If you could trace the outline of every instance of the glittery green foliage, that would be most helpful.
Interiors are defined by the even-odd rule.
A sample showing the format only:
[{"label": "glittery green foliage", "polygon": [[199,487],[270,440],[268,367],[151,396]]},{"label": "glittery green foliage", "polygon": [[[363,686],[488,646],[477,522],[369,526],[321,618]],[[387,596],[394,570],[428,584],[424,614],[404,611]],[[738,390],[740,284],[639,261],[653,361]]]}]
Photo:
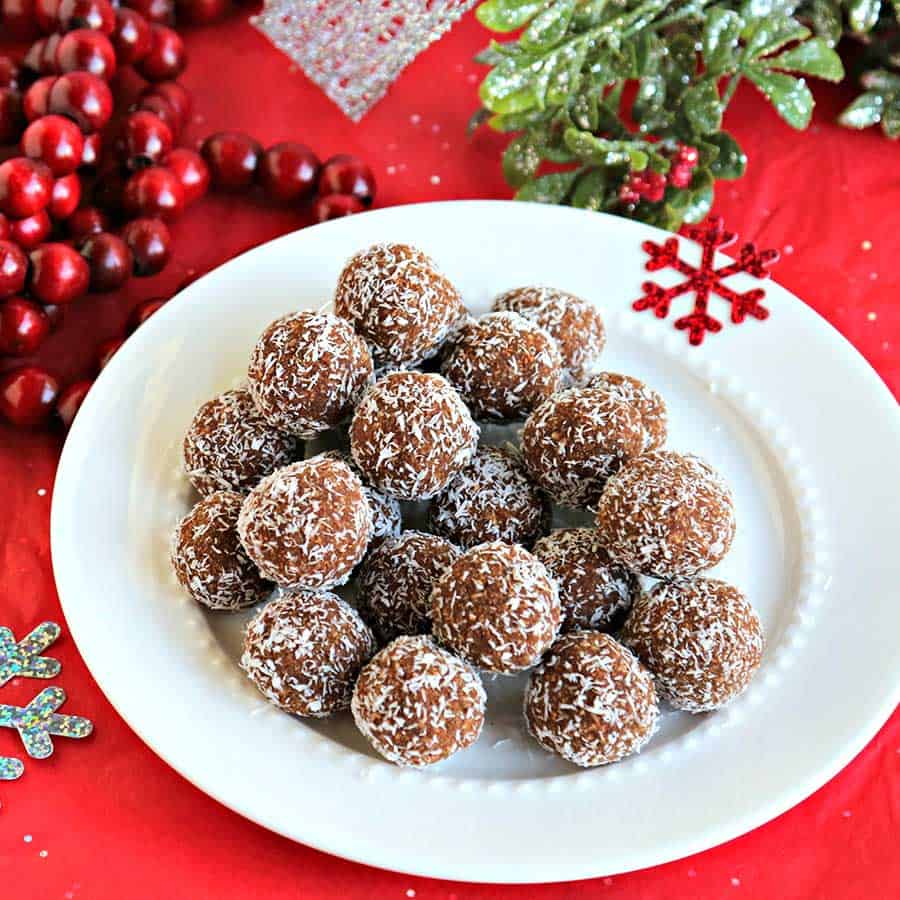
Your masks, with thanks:
[{"label": "glittery green foliage", "polygon": [[[723,128],[723,114],[742,79],[757,87],[788,126],[801,130],[809,124],[815,102],[806,78],[840,81],[845,71],[834,45],[845,31],[867,32],[868,40],[881,33],[886,19],[896,24],[897,5],[879,0],[787,0],[745,0],[739,3],[692,0],[487,0],[477,10],[478,19],[493,32],[516,35],[504,41],[493,41],[477,60],[490,67],[479,89],[482,106],[471,123],[513,135],[503,157],[503,173],[519,199],[564,204],[627,215],[670,229],[702,219],[711,208],[716,180],[740,178],[748,161],[732,135]],[[853,128],[879,123],[892,136],[900,128],[899,83],[887,68],[870,76],[867,92],[841,119]],[[624,184],[642,172],[666,188],[657,199],[625,199]],[[698,158],[687,179],[671,177],[679,147],[695,147]]]}]

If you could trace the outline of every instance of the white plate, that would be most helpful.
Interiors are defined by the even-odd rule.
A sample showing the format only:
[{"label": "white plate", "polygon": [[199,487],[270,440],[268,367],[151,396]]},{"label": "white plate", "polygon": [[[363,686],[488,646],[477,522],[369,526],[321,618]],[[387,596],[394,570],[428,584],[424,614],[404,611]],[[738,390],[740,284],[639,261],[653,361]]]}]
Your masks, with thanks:
[{"label": "white plate", "polygon": [[[53,565],[67,622],[92,673],[127,723],[167,762],[204,791],[250,819],[294,839],[348,858],[421,875],[501,883],[564,880],[619,872],[668,861],[735,837],[788,809],[827,781],[863,747],[896,706],[900,684],[897,518],[900,501],[900,420],[893,398],[861,357],[815,313],[774,283],[766,283],[770,320],[733,326],[718,299],[710,306],[727,324],[695,349],[671,323],[691,301],[683,297],[665,322],[629,309],[646,277],[641,241],[662,233],[618,218],[547,206],[474,201],[392,208],[304,230],[254,250],[202,278],[149,321],[114,358],[89,395],[66,442],[56,483],[52,519]],[[669,712],[660,733],[640,756],[600,770],[578,770],[542,752],[522,734],[519,718],[520,680],[492,681],[488,723],[479,744],[429,772],[403,771],[369,755],[348,716],[310,726],[266,705],[234,663],[239,617],[203,615],[174,584],[167,560],[167,535],[192,498],[179,470],[181,437],[197,405],[240,378],[256,336],[270,320],[292,309],[323,305],[347,256],[375,240],[407,240],[431,252],[478,314],[501,289],[532,283],[552,284],[596,301],[608,324],[607,368],[645,377],[670,403],[671,447],[701,453],[723,472],[736,493],[739,531],[732,552],[716,572],[744,587],[761,614],[768,642],[762,668],[748,692],[725,711],[703,717]]]}]

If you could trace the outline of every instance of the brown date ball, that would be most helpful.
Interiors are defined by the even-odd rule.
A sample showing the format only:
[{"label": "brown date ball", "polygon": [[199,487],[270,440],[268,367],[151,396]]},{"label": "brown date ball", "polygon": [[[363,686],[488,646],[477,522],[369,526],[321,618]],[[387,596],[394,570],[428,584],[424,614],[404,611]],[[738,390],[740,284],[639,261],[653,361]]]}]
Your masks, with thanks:
[{"label": "brown date ball", "polygon": [[612,561],[601,543],[596,530],[588,528],[565,528],[553,531],[534,545],[533,553],[545,566],[558,585],[563,617],[563,631],[584,629],[611,630],[618,626],[640,590],[637,578],[624,567]]},{"label": "brown date ball", "polygon": [[597,502],[609,476],[616,472],[623,461],[639,453],[643,445],[643,431],[636,410],[604,390],[587,388],[573,388],[549,398],[528,417],[522,432],[522,455],[525,467],[532,479],[558,503],[567,507],[590,508]]},{"label": "brown date ball", "polygon": [[492,541],[470,549],[456,560],[437,580],[431,595],[431,605],[434,637],[441,644],[479,668],[500,674],[513,674],[535,665],[557,637],[561,615],[557,586],[544,566],[523,547]]},{"label": "brown date ball", "polygon": [[659,583],[637,600],[622,632],[622,641],[633,650],[654,676],[660,696],[676,708],[696,713],[714,710],[730,702],[746,688],[760,665],[765,643],[758,615],[740,590],[720,580],[700,578]]},{"label": "brown date ball", "polygon": [[372,517],[360,480],[346,464],[336,460],[319,457],[285,466],[262,480],[245,498],[238,521],[240,539],[247,553],[265,577],[279,584],[313,590],[326,589],[345,583],[364,554],[371,535]]},{"label": "brown date ball", "polygon": [[476,419],[505,421],[522,418],[559,389],[562,383],[562,361],[553,338],[545,330],[514,312],[495,312],[463,325],[441,363],[441,373],[460,393]]},{"label": "brown date ball", "polygon": [[524,710],[528,731],[543,748],[578,766],[589,767],[613,763],[639,751],[656,731],[658,717],[658,705],[652,677],[631,652],[608,635],[593,631],[575,631],[560,637],[540,666],[532,673],[525,693]]},{"label": "brown date ball", "polygon": [[173,535],[170,556],[175,573],[180,583],[199,604],[214,610],[235,610],[254,605],[267,597],[274,588],[273,584],[264,580],[240,544],[237,531],[237,522],[243,499],[242,495],[229,491],[216,491],[201,499],[179,523]]},{"label": "brown date ball", "polygon": [[381,367],[390,364],[412,366],[434,355],[465,315],[465,309],[456,288],[439,272],[430,258],[416,248],[402,244],[377,244],[354,255],[346,264],[339,277],[334,298],[335,314],[349,321],[370,346],[376,366]]},{"label": "brown date ball", "polygon": [[298,449],[296,438],[273,427],[259,414],[248,391],[241,389],[224,392],[203,404],[195,415],[183,441],[184,469],[193,486],[203,495],[218,490],[249,491],[263,478],[294,460]]},{"label": "brown date ball", "polygon": [[248,371],[249,391],[259,411],[272,426],[304,438],[310,438],[339,424],[348,417],[372,376],[372,361],[367,347],[344,320],[327,314],[303,311],[279,318],[265,329],[253,350]]},{"label": "brown date ball", "polygon": [[668,417],[666,403],[660,395],[637,378],[612,372],[603,372],[590,380],[586,386],[607,391],[617,398],[627,403],[635,409],[641,422],[644,438],[642,452],[660,448],[666,442]]},{"label": "brown date ball", "polygon": [[596,519],[601,541],[612,557],[632,571],[649,576],[664,578],[692,575],[715,565],[728,553],[735,533],[734,503],[730,492],[722,477],[700,457],[659,450],[643,454],[629,461],[609,480],[597,507]]},{"label": "brown date ball", "polygon": [[357,603],[363,619],[369,623],[381,641],[387,642],[402,634],[425,634],[431,630],[430,595],[435,582],[448,566],[460,556],[459,550],[441,537],[409,529],[398,537],[388,537],[368,554],[361,567]]},{"label": "brown date ball", "polygon": [[530,548],[538,537],[546,532],[550,522],[551,510],[549,500],[528,478],[516,456],[505,448],[488,446],[480,448],[467,466],[456,475],[444,491],[432,500],[429,512],[429,527],[433,532],[466,549],[488,541],[497,540]]},{"label": "brown date ball", "polygon": [[310,717],[323,717],[349,708],[355,681],[362,667],[376,650],[376,643],[369,629],[351,606],[332,593],[294,590],[272,601],[247,625],[240,664],[257,688],[269,702],[292,714]]},{"label": "brown date ball", "polygon": [[387,760],[401,766],[423,767],[443,761],[476,741],[483,727],[486,702],[486,695],[477,672],[468,664],[437,646],[428,636],[400,636],[373,657],[361,672],[353,694],[351,709],[357,727],[377,752]]}]

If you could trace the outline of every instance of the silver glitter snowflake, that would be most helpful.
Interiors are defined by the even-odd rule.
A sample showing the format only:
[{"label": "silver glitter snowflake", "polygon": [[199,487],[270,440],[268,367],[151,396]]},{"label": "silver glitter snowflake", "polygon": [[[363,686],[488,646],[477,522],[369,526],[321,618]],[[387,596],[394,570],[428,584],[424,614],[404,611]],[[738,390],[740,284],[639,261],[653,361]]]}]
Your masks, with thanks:
[{"label": "silver glitter snowflake", "polygon": [[383,96],[402,71],[421,51],[444,34],[478,0],[266,0],[265,8],[253,22],[274,44],[296,62],[352,120],[357,121]]}]

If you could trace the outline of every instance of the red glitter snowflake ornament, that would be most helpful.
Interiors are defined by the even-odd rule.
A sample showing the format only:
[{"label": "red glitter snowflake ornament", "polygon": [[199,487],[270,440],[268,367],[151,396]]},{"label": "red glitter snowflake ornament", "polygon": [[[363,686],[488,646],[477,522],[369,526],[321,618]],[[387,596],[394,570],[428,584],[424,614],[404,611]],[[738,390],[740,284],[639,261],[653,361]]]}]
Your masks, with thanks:
[{"label": "red glitter snowflake ornament", "polygon": [[650,257],[645,266],[648,272],[670,267],[688,277],[683,281],[666,289],[651,281],[642,283],[643,296],[632,304],[636,312],[652,308],[659,319],[667,317],[673,299],[688,292],[695,294],[693,311],[674,322],[676,329],[688,331],[690,345],[701,345],[707,332],[718,333],[723,324],[707,312],[710,295],[715,294],[731,303],[731,322],[741,324],[748,315],[759,320],[766,320],[770,311],[759,303],[766,293],[761,287],[740,293],[724,285],[723,280],[742,271],[762,280],[770,275],[769,267],[779,259],[779,252],[771,249],[758,251],[752,242],[741,247],[738,259],[718,269],[714,267],[715,251],[735,243],[737,235],[724,229],[722,217],[712,217],[705,223],[684,228],[684,235],[702,246],[701,263],[696,267],[679,258],[679,242],[677,237],[668,238],[662,245],[646,240],[641,246]]}]

